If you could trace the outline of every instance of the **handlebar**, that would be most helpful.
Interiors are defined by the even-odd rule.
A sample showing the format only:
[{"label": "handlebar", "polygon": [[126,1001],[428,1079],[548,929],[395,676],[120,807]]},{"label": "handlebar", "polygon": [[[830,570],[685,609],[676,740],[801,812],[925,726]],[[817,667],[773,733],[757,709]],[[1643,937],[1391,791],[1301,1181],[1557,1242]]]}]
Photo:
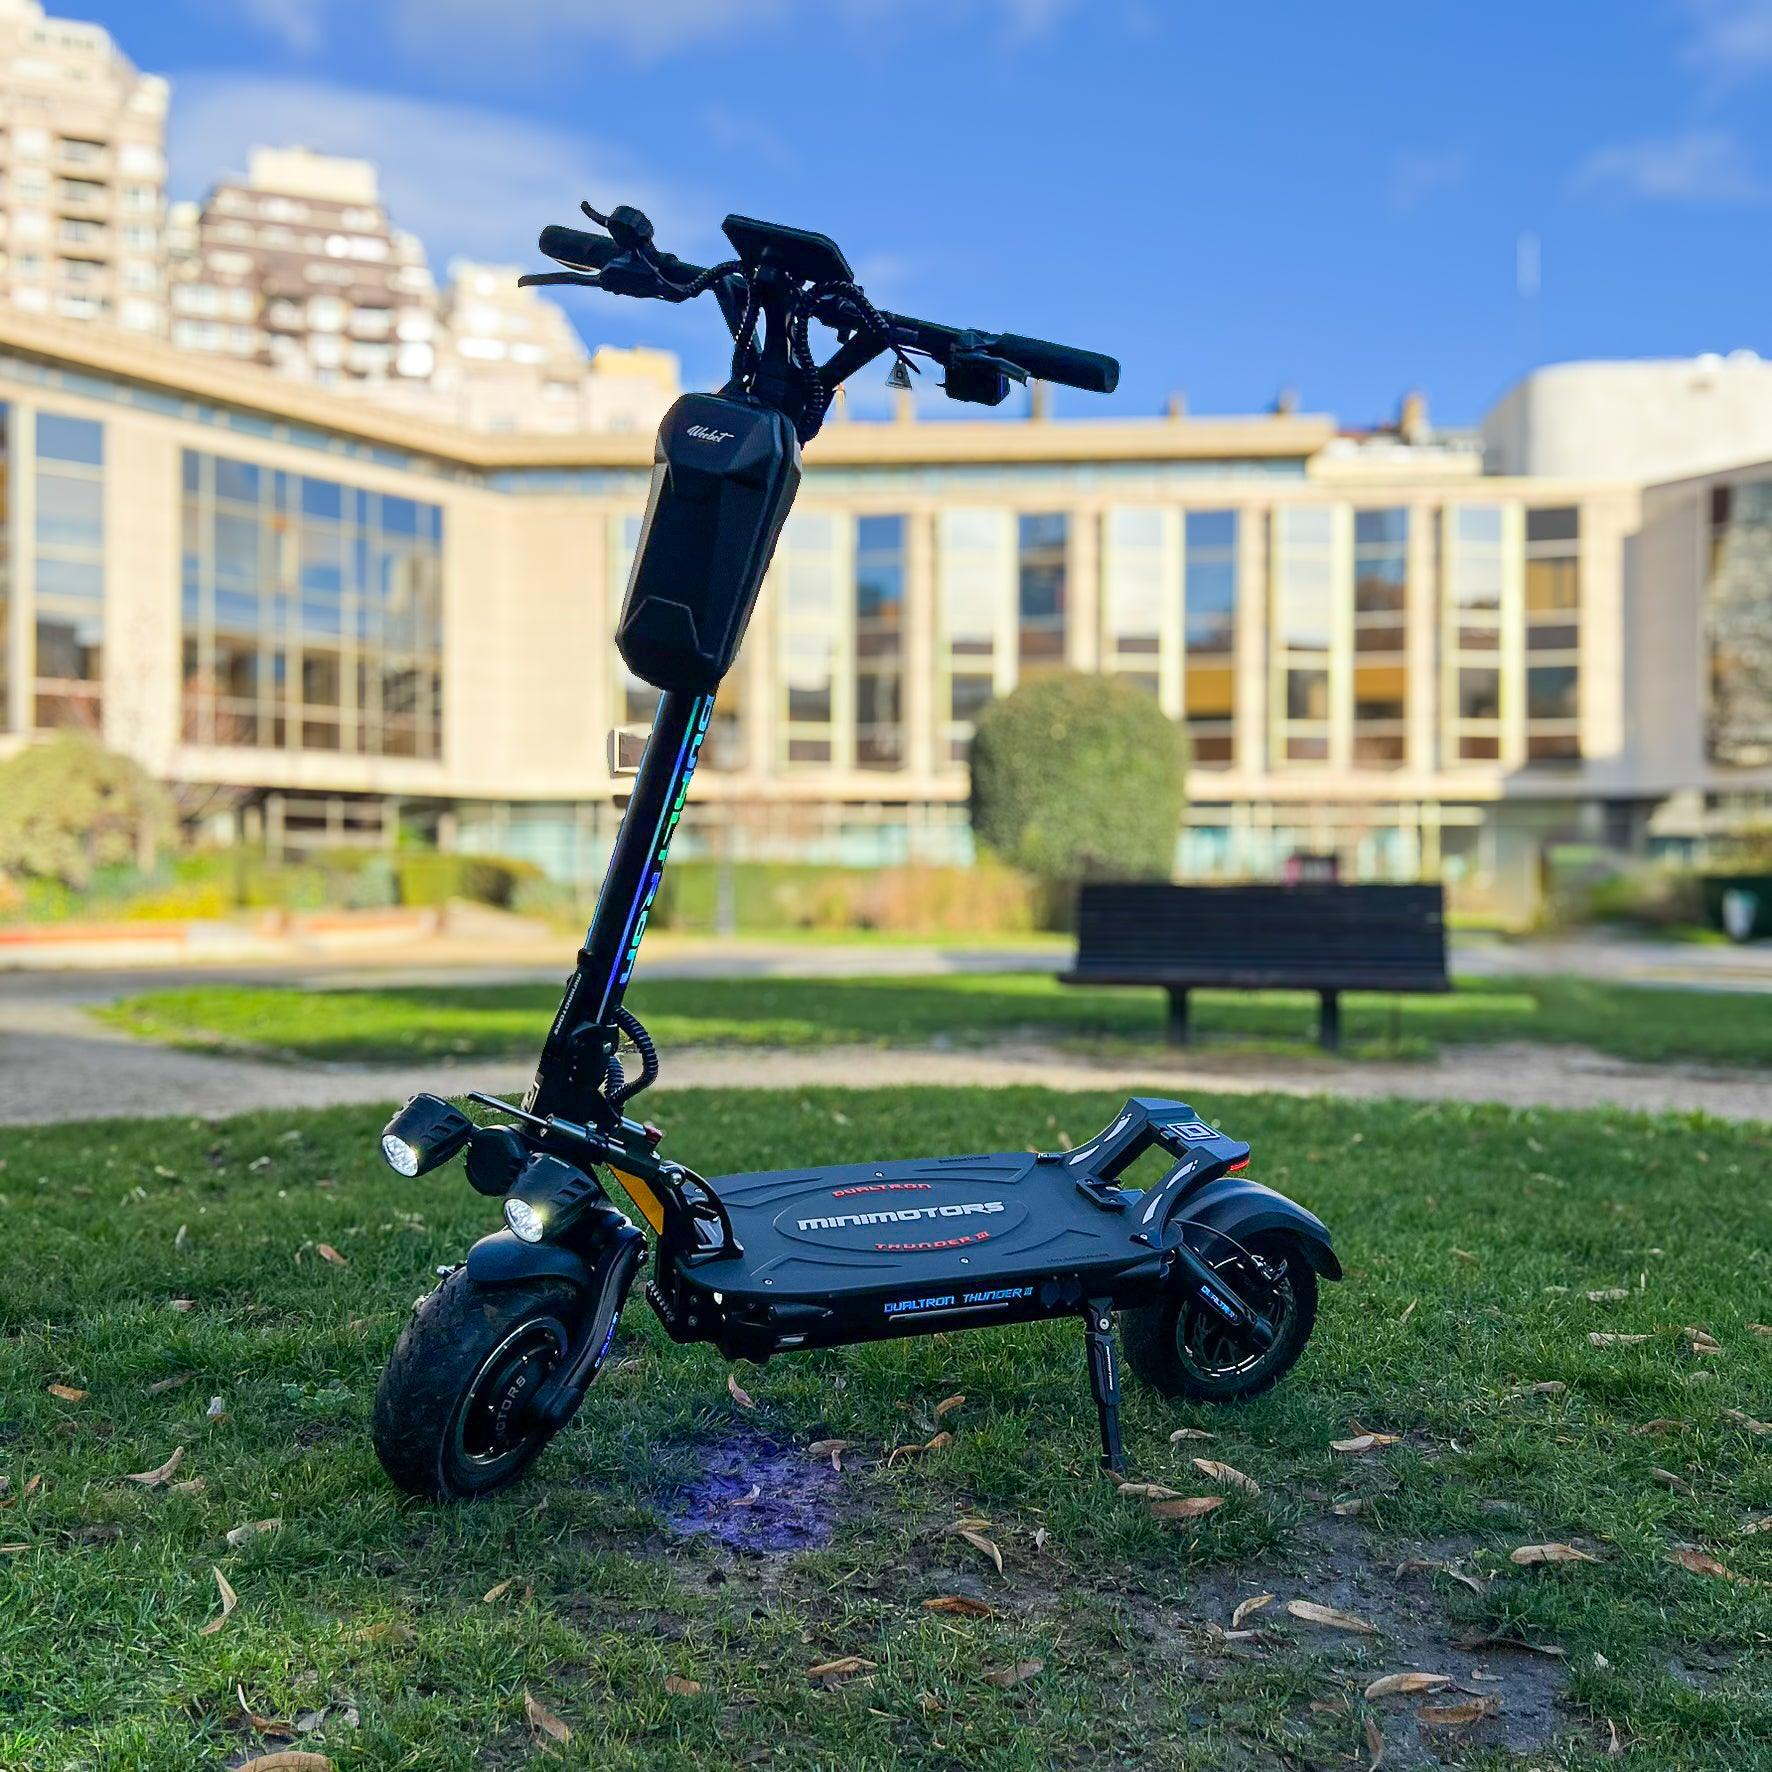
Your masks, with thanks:
[{"label": "handlebar", "polygon": [[[1111,393],[1117,385],[1120,364],[1110,356],[1025,336],[955,328],[866,306],[847,292],[834,292],[813,301],[811,314],[827,324],[857,331],[875,316],[889,328],[889,345],[927,355],[946,369],[955,369],[957,359],[1092,392]],[[628,250],[611,236],[554,224],[542,230],[539,243],[544,254],[574,271],[596,275]],[[648,293],[672,300],[674,285],[694,283],[709,273],[702,267],[654,253],[649,260],[660,274],[660,288],[648,290],[611,286],[616,293]]]}]

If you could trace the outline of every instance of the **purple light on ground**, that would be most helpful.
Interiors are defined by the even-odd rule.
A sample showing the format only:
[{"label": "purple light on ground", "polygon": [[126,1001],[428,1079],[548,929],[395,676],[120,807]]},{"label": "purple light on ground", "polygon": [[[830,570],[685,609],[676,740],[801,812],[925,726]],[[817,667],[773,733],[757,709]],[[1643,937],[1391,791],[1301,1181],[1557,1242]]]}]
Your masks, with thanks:
[{"label": "purple light on ground", "polygon": [[[704,1536],[730,1549],[765,1554],[779,1554],[817,1547],[829,1541],[833,1526],[834,1502],[842,1479],[826,1459],[813,1457],[802,1447],[787,1446],[762,1436],[734,1435],[713,1444],[703,1454],[703,1474],[671,1497],[665,1510],[669,1529],[685,1536]],[[754,1502],[739,1506],[754,1487],[760,1492]]]}]

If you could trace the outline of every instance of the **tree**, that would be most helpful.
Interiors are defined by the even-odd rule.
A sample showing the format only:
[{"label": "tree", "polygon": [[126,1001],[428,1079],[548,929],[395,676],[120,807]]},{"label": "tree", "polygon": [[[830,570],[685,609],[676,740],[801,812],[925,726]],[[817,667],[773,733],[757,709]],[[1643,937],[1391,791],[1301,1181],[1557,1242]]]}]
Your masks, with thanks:
[{"label": "tree", "polygon": [[1035,679],[984,710],[971,747],[971,818],[978,841],[1049,886],[1064,888],[1088,878],[1169,878],[1185,799],[1188,750],[1185,730],[1167,717],[1149,694],[1111,677],[1065,672]]},{"label": "tree", "polygon": [[41,745],[31,746],[0,765],[0,873],[55,880],[77,890],[87,886],[96,867],[132,863],[145,869],[153,865],[158,847],[168,839],[174,820],[169,796],[138,763],[104,747],[92,736],[68,731]]}]

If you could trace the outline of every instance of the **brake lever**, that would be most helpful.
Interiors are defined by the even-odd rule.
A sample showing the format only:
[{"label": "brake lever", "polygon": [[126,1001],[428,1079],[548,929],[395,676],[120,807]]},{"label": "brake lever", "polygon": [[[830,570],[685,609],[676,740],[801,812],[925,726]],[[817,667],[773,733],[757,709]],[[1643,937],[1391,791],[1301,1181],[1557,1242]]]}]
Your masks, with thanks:
[{"label": "brake lever", "polygon": [[597,288],[603,287],[601,275],[576,271],[561,271],[520,274],[518,287],[556,285],[573,285]]}]

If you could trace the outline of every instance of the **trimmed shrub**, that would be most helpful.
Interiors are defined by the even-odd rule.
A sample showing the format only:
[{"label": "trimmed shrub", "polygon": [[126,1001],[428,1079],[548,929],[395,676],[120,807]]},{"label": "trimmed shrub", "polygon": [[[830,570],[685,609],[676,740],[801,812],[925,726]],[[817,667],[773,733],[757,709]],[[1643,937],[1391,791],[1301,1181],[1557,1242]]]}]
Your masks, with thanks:
[{"label": "trimmed shrub", "polygon": [[1167,879],[1171,874],[1184,803],[1188,754],[1185,730],[1166,716],[1148,693],[1110,677],[1068,672],[1038,678],[984,709],[971,746],[971,816],[976,839],[1001,858],[1062,893],[1085,879]]},{"label": "trimmed shrub", "polygon": [[76,891],[87,889],[99,869],[126,866],[149,871],[174,827],[174,811],[169,795],[138,763],[104,747],[88,734],[64,733],[43,744],[30,746],[0,765],[0,872],[55,883]]}]

